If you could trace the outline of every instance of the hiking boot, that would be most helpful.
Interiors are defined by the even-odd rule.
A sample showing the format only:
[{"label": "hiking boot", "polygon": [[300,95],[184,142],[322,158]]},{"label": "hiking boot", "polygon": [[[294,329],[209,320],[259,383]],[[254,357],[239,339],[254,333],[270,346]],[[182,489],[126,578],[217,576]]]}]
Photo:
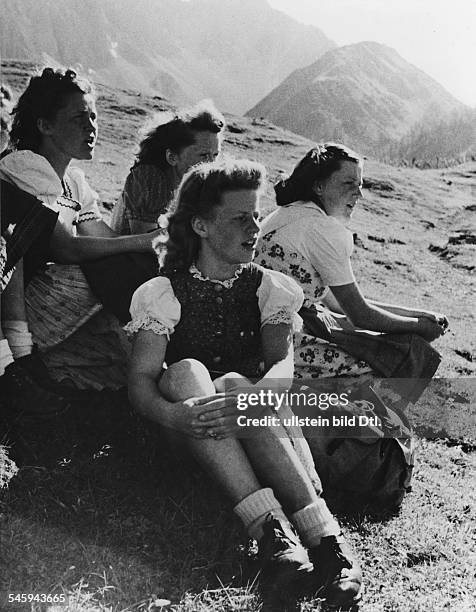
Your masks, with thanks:
[{"label": "hiking boot", "polygon": [[15,361],[7,366],[4,373],[0,378],[0,392],[8,407],[17,415],[26,418],[40,419],[51,418],[64,413],[69,407],[69,401],[61,395],[43,387],[32,376],[28,361],[28,355]]},{"label": "hiking boot", "polygon": [[361,598],[362,573],[358,562],[353,552],[341,534],[340,535],[323,537],[319,546],[313,547],[310,551],[310,557],[314,565],[314,573],[317,579],[319,597],[325,597],[328,606],[343,608],[349,608],[356,604]]},{"label": "hiking boot", "polygon": [[301,543],[297,534],[289,522],[274,517],[271,512],[266,518],[263,528],[263,535],[258,544],[258,559],[260,560],[263,580],[268,586],[284,591],[291,585],[297,588],[303,579],[308,579],[313,570],[307,551]]}]

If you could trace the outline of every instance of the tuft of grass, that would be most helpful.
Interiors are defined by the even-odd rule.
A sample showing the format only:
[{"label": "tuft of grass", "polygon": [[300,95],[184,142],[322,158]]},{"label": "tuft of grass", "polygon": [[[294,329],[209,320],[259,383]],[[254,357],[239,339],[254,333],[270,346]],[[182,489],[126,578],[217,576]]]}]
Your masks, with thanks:
[{"label": "tuft of grass", "polygon": [[0,489],[7,487],[10,481],[15,475],[18,471],[18,468],[15,463],[11,459],[8,454],[8,447],[0,444]]}]

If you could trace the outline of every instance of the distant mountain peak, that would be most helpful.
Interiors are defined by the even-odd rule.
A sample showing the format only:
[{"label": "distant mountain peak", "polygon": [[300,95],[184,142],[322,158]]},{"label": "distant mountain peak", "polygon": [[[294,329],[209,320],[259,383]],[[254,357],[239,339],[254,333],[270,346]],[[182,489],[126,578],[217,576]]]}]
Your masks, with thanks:
[{"label": "distant mountain peak", "polygon": [[253,116],[265,117],[274,123],[314,140],[336,140],[344,142],[364,153],[375,155],[390,143],[398,140],[427,115],[441,116],[464,107],[436,81],[401,57],[395,49],[377,42],[365,41],[330,50],[308,66],[295,71],[267,96],[246,114]]}]

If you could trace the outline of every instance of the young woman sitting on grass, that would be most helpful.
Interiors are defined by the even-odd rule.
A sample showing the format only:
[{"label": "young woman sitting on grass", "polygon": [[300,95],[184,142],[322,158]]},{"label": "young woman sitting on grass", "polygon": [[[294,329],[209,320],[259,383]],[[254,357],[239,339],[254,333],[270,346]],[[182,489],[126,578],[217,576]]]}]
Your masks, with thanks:
[{"label": "young woman sitting on grass", "polygon": [[[126,355],[119,325],[101,313],[100,317],[93,316],[101,310],[101,304],[93,294],[81,268],[77,265],[95,258],[132,252],[152,252],[152,244],[155,234],[139,234],[119,237],[103,220],[98,205],[98,195],[88,184],[81,169],[71,166],[72,160],[92,160],[98,134],[98,124],[94,92],[90,83],[71,70],[55,70],[46,67],[39,76],[33,76],[14,109],[8,149],[0,161],[0,178],[35,196],[59,215],[58,229],[53,232],[50,259],[62,264],[49,264],[25,257],[24,266],[26,281],[26,315],[22,314],[23,302],[17,299],[18,315],[14,323],[15,342],[31,353],[32,342],[36,342],[51,375],[57,380],[68,379],[81,388],[122,387],[125,383]],[[62,242],[57,238],[65,232],[84,239],[75,242],[73,251],[63,252],[57,248]],[[109,275],[120,275],[121,270],[110,267]]]},{"label": "young woman sitting on grass", "polygon": [[[288,274],[299,282],[305,293],[305,307],[310,313],[314,312],[315,325],[318,325],[316,306],[320,314],[324,333],[320,336],[312,331],[312,317],[306,331],[295,336],[295,357],[296,375],[304,377],[330,377],[368,374],[373,371],[367,360],[376,358],[375,352],[379,351],[379,361],[372,365],[381,375],[399,378],[421,378],[422,382],[406,383],[405,391],[413,402],[422,391],[426,380],[431,378],[439,364],[439,354],[428,344],[444,333],[448,323],[445,316],[427,310],[404,307],[380,302],[363,296],[352,268],[353,235],[347,227],[357,203],[362,197],[362,183],[363,161],[355,152],[340,144],[327,143],[317,145],[308,151],[289,176],[275,185],[277,209],[264,219],[255,262],[269,268]],[[410,349],[404,359],[403,352],[385,354],[381,349],[375,349],[375,341],[367,334],[354,335],[353,355],[346,351],[350,344],[340,345],[350,337],[343,334],[332,336],[332,328],[350,330],[356,329],[389,334],[388,341],[398,338],[395,334],[405,334]],[[361,349],[373,341],[366,353]]]},{"label": "young woman sitting on grass", "polygon": [[158,228],[158,220],[161,215],[168,213],[183,175],[195,164],[212,161],[220,154],[225,122],[223,115],[216,109],[211,100],[203,100],[189,110],[180,111],[167,121],[159,123],[149,130],[139,145],[139,150],[135,162],[128,175],[121,195],[113,211],[111,222],[111,227],[120,234],[128,234],[149,231]]},{"label": "young woman sitting on grass", "polygon": [[[237,397],[232,393],[224,393],[225,385],[244,386],[253,391],[291,384],[293,376],[292,322],[302,302],[302,291],[291,278],[251,263],[259,231],[259,200],[265,177],[264,166],[244,160],[203,164],[191,169],[185,176],[179,189],[175,213],[170,218],[168,238],[160,276],[148,281],[135,292],[131,305],[132,319],[126,330],[135,336],[129,376],[129,398],[140,414],[177,434],[209,476],[222,486],[251,537],[258,539],[264,579],[280,589],[302,590],[305,582],[334,604],[345,605],[359,597],[361,570],[321,495],[322,489],[305,440],[291,438],[280,425],[245,430],[237,425]],[[277,414],[272,408],[261,407],[260,415]]]}]

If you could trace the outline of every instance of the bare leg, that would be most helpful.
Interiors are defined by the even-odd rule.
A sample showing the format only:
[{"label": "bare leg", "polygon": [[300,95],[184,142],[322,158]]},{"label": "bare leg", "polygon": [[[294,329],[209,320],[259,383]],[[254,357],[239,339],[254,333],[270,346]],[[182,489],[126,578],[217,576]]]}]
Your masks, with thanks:
[{"label": "bare leg", "polygon": [[[329,528],[338,532],[338,526],[323,501],[317,493],[284,428],[262,427],[253,437],[239,441],[235,438],[215,439],[183,438],[205,470],[220,484],[235,503],[235,511],[243,521],[250,535],[258,539],[264,580],[271,578],[271,583],[285,590],[307,578],[312,570],[307,552],[293,530],[281,506],[284,502],[293,514],[293,519],[309,541],[309,533],[316,534],[313,541],[320,541],[322,532]],[[215,392],[215,387],[204,365],[194,360],[184,360],[171,366],[159,380],[159,391],[170,400],[178,400],[200,395],[208,395]],[[217,389],[223,390],[226,381],[222,378],[216,382]],[[256,474],[268,483],[271,488],[263,488]],[[239,387],[241,377],[233,373],[227,377],[235,379]]]},{"label": "bare leg", "polygon": [[[258,479],[267,486],[271,487],[282,504],[289,512],[294,512],[316,501],[319,497],[322,491],[321,483],[315,470],[309,447],[301,431],[292,432],[301,437],[292,441],[287,431],[281,426],[256,428],[253,437],[240,439]],[[249,381],[239,374],[233,372],[213,381],[218,392],[230,391],[233,386],[240,387],[250,385]],[[292,412],[288,408],[286,416],[291,416]],[[284,417],[284,407],[279,412]]]},{"label": "bare leg", "polygon": [[[209,439],[199,439],[181,435],[181,438],[207,473],[213,477],[223,488],[235,505],[240,501],[261,488],[246,454],[239,441],[234,438],[229,438],[221,440]],[[171,401],[183,400],[195,396],[213,395],[216,391],[207,369],[200,362],[193,360],[183,360],[172,365],[164,372],[158,384],[160,392]]]}]

